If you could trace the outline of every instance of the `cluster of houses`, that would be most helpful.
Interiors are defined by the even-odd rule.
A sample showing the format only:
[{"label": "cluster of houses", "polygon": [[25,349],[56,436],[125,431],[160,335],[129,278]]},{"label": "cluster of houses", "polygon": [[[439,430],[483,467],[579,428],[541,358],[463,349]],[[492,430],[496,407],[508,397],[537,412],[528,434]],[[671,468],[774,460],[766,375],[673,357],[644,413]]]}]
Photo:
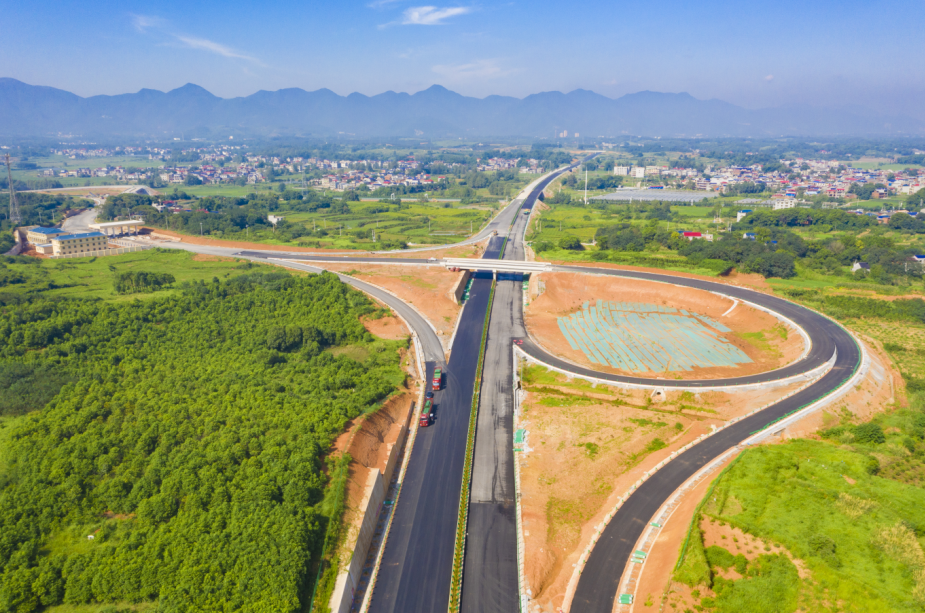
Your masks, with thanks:
[{"label": "cluster of houses", "polygon": [[[338,170],[312,182],[312,184],[323,189],[337,191],[354,190],[364,184],[371,190],[393,186],[430,186],[446,177],[442,175],[433,176],[422,171],[423,164],[410,158],[391,163],[375,160],[367,160],[354,162],[321,160],[310,158],[306,160],[295,159],[291,162],[295,164],[304,162],[305,166],[327,170]],[[488,172],[518,169],[518,159],[496,158],[479,160],[477,171]],[[526,159],[518,172],[537,174],[542,172],[542,162],[535,159]],[[448,170],[464,165],[452,163],[442,165]]]},{"label": "cluster of houses", "polygon": [[886,186],[873,191],[871,198],[883,198],[893,195],[905,195],[914,194],[925,187],[925,177],[920,170],[914,173],[875,169],[866,170],[845,166],[837,161],[796,159],[781,161],[785,168],[765,173],[761,164],[715,168],[709,165],[702,173],[694,169],[664,166],[614,166],[614,174],[640,179],[663,178],[669,181],[673,179],[697,190],[720,192],[728,191],[730,187],[743,183],[762,183],[778,193],[770,204],[779,204],[778,208],[791,208],[798,198],[821,195],[833,198],[856,199],[856,195],[850,192],[852,185],[881,184]]},{"label": "cluster of houses", "polygon": [[[297,175],[317,170],[327,173],[321,178],[313,180],[313,185],[325,189],[340,191],[354,189],[364,184],[371,189],[396,185],[416,186],[433,184],[436,179],[423,172],[423,164],[412,157],[397,161],[363,160],[334,160],[310,157],[285,157],[251,154],[241,145],[216,145],[211,147],[186,148],[179,151],[180,159],[195,159],[196,163],[183,165],[168,163],[178,151],[153,147],[88,148],[84,147],[54,149],[52,153],[71,159],[86,159],[125,156],[136,156],[141,159],[168,161],[167,165],[142,167],[142,164],[129,164],[129,168],[118,166],[47,168],[39,171],[39,176],[80,178],[107,177],[116,182],[141,182],[157,178],[169,184],[185,184],[191,176],[205,184],[240,183],[242,179],[248,184],[260,183],[270,180],[269,168],[276,175],[282,174]],[[504,170],[517,170],[521,173],[538,174],[543,172],[542,161],[534,159],[487,158],[478,161],[477,170],[485,172]],[[449,171],[463,164],[445,162],[444,167]],[[240,163],[229,163],[237,159]]]}]

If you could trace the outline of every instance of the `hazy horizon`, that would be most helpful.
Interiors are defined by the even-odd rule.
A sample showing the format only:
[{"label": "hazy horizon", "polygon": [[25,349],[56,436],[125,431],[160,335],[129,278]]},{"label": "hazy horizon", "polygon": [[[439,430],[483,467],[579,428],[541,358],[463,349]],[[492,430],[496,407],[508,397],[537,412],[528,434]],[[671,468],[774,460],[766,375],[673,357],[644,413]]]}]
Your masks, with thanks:
[{"label": "hazy horizon", "polygon": [[611,98],[641,91],[686,92],[701,100],[716,98],[751,109],[803,104],[814,106],[863,106],[882,113],[899,113],[925,120],[925,67],[915,60],[925,48],[922,36],[925,14],[920,3],[898,0],[874,4],[857,2],[781,3],[730,8],[714,0],[696,5],[670,0],[656,10],[594,1],[566,7],[545,0],[529,4],[464,2],[433,5],[397,0],[314,5],[284,2],[266,6],[208,1],[189,5],[170,0],[152,10],[148,4],[105,1],[90,4],[12,5],[7,10],[8,32],[0,55],[9,76],[30,84],[51,86],[85,96],[130,93],[146,88],[168,91],[192,82],[223,98],[296,87],[309,91],[326,88],[340,95],[420,91],[436,83],[466,96],[506,95],[521,98],[538,92],[586,89]]}]

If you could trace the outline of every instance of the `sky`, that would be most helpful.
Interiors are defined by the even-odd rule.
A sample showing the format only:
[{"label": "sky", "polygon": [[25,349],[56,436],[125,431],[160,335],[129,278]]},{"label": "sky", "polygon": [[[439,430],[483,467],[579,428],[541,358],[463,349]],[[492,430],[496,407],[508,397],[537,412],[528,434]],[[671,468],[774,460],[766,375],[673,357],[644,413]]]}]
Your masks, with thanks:
[{"label": "sky", "polygon": [[371,96],[388,90],[415,93],[435,83],[469,96],[507,95],[521,97],[544,91],[586,89],[614,98],[637,91],[686,92],[700,99],[715,98],[750,108],[806,104],[816,106],[858,106],[925,119],[925,2],[921,0],[787,0],[735,3],[712,0],[663,0],[659,3],[600,1],[505,1],[383,0],[322,2],[278,0],[267,3],[213,0],[145,2],[107,0],[39,2],[0,0],[0,74],[32,84],[56,87],[82,96],[129,93],[145,88],[167,91],[191,82],[223,97],[245,96],[260,90],[328,88],[341,95],[357,92]]}]

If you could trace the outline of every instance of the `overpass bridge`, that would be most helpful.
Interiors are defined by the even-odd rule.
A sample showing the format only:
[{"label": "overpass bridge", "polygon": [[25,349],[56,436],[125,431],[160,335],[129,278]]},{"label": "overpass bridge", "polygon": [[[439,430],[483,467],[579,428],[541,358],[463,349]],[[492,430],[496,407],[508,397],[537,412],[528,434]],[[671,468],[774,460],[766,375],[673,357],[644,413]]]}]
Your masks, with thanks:
[{"label": "overpass bridge", "polygon": [[440,261],[448,270],[490,271],[496,274],[500,272],[529,273],[549,272],[553,270],[552,264],[543,262],[532,262],[508,260],[457,258],[446,258]]}]

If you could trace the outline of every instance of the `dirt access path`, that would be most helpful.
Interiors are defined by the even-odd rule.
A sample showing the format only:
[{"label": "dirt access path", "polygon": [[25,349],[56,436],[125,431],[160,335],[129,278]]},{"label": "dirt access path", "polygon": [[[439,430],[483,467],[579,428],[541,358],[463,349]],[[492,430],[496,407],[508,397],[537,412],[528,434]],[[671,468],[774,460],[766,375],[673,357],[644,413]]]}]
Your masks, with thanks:
[{"label": "dirt access path", "polygon": [[582,351],[572,349],[559,328],[557,319],[580,310],[586,301],[593,305],[597,300],[651,304],[684,310],[708,317],[730,328],[731,332],[718,333],[719,337],[740,349],[753,361],[733,366],[696,367],[690,371],[672,371],[653,374],[678,379],[707,379],[744,376],[776,369],[798,359],[804,349],[802,337],[794,330],[789,330],[772,315],[706,291],[647,281],[557,272],[542,274],[530,279],[530,296],[534,298],[526,310],[525,321],[529,333],[541,346],[555,355],[579,365],[615,374],[638,375],[642,373],[592,363]]}]

